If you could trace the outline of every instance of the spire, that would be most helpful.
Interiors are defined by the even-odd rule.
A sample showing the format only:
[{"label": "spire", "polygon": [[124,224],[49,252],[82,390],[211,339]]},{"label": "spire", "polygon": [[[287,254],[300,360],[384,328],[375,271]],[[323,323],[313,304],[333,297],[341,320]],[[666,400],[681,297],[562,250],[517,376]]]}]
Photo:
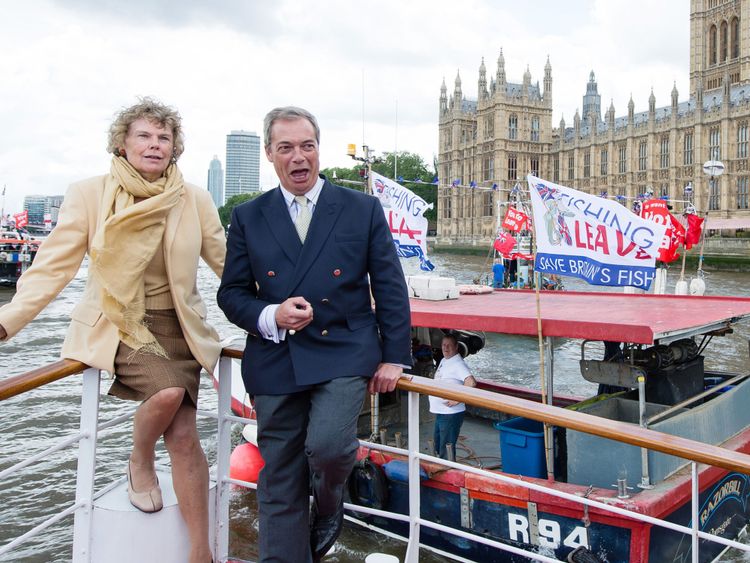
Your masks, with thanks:
[{"label": "spire", "polygon": [[552,69],[548,54],[546,63],[544,69],[544,80],[543,82],[544,86],[543,99],[551,104],[552,84],[552,76],[551,71]]},{"label": "spire", "polygon": [[583,120],[589,122],[593,116],[596,123],[601,123],[601,97],[598,92],[598,86],[595,79],[595,75],[593,70],[591,70],[588,82],[586,88],[586,93],[583,97]]},{"label": "spire", "polygon": [[634,104],[632,96],[632,92],[628,104],[628,119],[630,124],[632,124],[634,120]]},{"label": "spire", "polygon": [[439,109],[441,115],[446,112],[448,108],[447,99],[447,90],[444,76],[443,78],[440,90]]},{"label": "spire", "polygon": [[679,97],[678,91],[676,87],[676,80],[673,86],[671,93],[672,106],[675,110],[676,109],[678,105],[678,95]]},{"label": "spire", "polygon": [[564,133],[566,124],[565,123],[564,116],[561,116],[560,127],[561,136]]},{"label": "spire", "polygon": [[457,73],[455,81],[454,92],[453,96],[454,98],[454,102],[459,109],[461,107],[461,103],[463,96],[461,86],[461,82],[460,73],[457,69]]},{"label": "spire", "polygon": [[608,125],[612,130],[614,129],[615,121],[615,109],[613,101],[613,99],[611,99],[611,103],[607,113],[607,121]]},{"label": "spire", "polygon": [[487,86],[486,73],[486,69],[483,56],[482,58],[479,70],[478,91],[478,99],[482,99],[488,97]]},{"label": "spire", "polygon": [[529,67],[527,63],[527,68],[523,76],[523,84],[527,86],[530,85],[531,81],[531,75]]},{"label": "spire", "polygon": [[505,66],[505,61],[502,49],[501,47],[497,62],[497,66],[496,81],[499,88],[503,91],[506,83]]},{"label": "spire", "polygon": [[656,103],[655,96],[653,91],[653,87],[652,86],[651,91],[649,98],[649,114],[654,116],[655,112],[655,107]]},{"label": "spire", "polygon": [[531,75],[528,64],[523,76],[523,80],[522,91],[523,95],[528,97],[530,93],[531,79]]}]

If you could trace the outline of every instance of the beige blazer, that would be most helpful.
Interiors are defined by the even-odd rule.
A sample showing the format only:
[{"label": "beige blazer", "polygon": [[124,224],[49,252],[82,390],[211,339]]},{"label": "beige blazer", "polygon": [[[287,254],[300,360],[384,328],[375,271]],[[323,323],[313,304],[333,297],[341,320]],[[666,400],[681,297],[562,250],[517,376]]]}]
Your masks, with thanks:
[{"label": "beige blazer", "polygon": [[[199,258],[203,259],[220,278],[223,270],[226,248],[225,236],[215,207],[207,191],[186,183],[183,195],[167,217],[163,244],[167,275],[173,303],[187,342],[195,358],[209,373],[213,372],[221,351],[218,334],[206,321],[207,309],[196,287],[196,281]],[[52,301],[76,274],[91,245],[97,226],[105,176],[98,176],[70,185],[60,210],[58,224],[41,246],[32,265],[19,280],[16,293],[11,302],[0,308],[0,323],[11,337],[36,317],[48,303]],[[72,312],[72,317],[60,357],[82,361],[88,365],[114,373],[114,360],[119,343],[117,328],[103,315],[100,304],[100,285],[89,275],[83,296]]]}]

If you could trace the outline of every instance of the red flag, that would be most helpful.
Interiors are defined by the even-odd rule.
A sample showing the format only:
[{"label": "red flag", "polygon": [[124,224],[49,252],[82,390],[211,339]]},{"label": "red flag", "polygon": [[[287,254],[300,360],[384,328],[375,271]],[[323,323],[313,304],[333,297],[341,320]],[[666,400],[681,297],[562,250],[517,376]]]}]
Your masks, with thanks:
[{"label": "red flag", "polygon": [[22,212],[14,214],[15,224],[16,222],[16,228],[20,228],[25,227],[28,223],[28,210],[25,210]]},{"label": "red flag", "polygon": [[534,260],[534,256],[533,254],[529,254],[517,252],[512,252],[509,259],[513,260],[520,259],[529,261],[533,261]]},{"label": "red flag", "polygon": [[664,200],[658,199],[650,199],[642,203],[641,212],[641,217],[651,220],[659,224],[665,224],[669,225],[669,221],[668,217],[669,213],[667,204]]},{"label": "red flag", "polygon": [[502,224],[502,227],[511,231],[517,232],[528,229],[529,219],[527,215],[520,211],[512,207],[508,207],[505,217]]},{"label": "red flag", "polygon": [[496,251],[502,255],[506,257],[515,245],[516,241],[509,233],[499,232],[497,238],[493,245]]},{"label": "red flag", "polygon": [[704,219],[694,214],[687,214],[686,216],[688,227],[684,243],[686,249],[690,249],[693,245],[697,244],[700,240]]},{"label": "red flag", "polygon": [[684,243],[685,237],[685,228],[671,213],[669,216],[670,222],[670,226],[667,231],[665,238],[669,237],[669,245],[667,249],[661,249],[659,255],[659,259],[665,262],[671,262],[676,260],[680,256],[678,252],[680,246]]}]

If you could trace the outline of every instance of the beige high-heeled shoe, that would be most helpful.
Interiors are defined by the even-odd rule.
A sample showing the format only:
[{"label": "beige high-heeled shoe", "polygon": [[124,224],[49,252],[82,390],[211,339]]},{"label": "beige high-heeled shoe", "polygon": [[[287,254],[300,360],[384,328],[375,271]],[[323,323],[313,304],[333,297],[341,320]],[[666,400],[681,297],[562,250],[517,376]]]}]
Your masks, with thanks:
[{"label": "beige high-heeled shoe", "polygon": [[157,479],[157,484],[148,491],[140,492],[135,491],[132,485],[132,481],[130,467],[130,462],[128,462],[127,472],[128,486],[128,495],[130,503],[144,513],[152,513],[160,511],[163,507],[162,493]]}]

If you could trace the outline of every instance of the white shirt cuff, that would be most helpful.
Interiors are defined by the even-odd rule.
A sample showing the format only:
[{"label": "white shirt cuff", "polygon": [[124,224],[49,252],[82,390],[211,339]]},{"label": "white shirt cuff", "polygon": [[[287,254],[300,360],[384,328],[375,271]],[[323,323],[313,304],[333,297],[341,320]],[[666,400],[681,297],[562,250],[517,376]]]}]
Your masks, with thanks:
[{"label": "white shirt cuff", "polygon": [[265,307],[261,313],[258,320],[258,330],[262,337],[277,343],[285,339],[286,333],[286,329],[279,329],[276,324],[275,318],[275,314],[280,304],[273,304]]}]

